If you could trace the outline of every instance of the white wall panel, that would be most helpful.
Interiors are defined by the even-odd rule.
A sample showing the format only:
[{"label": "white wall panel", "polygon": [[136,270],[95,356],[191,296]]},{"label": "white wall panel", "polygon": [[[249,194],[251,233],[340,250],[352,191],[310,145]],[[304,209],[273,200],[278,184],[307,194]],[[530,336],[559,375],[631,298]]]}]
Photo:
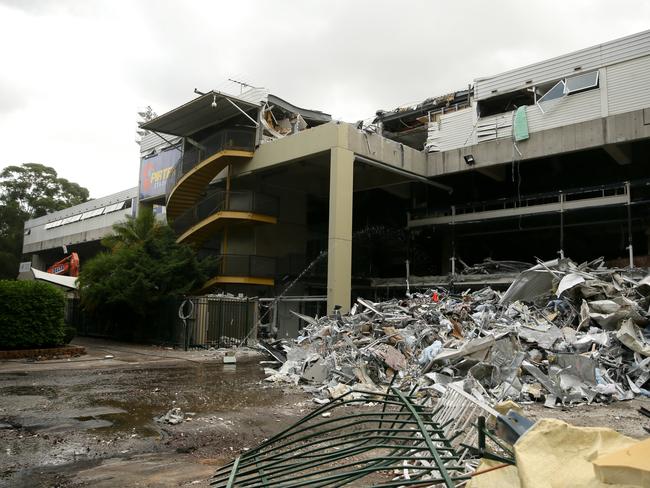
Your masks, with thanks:
[{"label": "white wall panel", "polygon": [[601,89],[593,89],[591,90],[563,97],[548,113],[542,113],[537,105],[527,107],[527,115],[529,128],[529,132],[532,133],[594,119],[601,117]]},{"label": "white wall panel", "polygon": [[491,77],[479,78],[475,80],[474,91],[476,100],[482,100],[495,95],[555,80],[576,73],[575,68],[580,67],[580,72],[583,72],[637,58],[650,55],[650,30],[643,32],[547,60],[505,72]]},{"label": "white wall panel", "polygon": [[649,56],[617,64],[607,67],[607,94],[609,114],[618,114],[650,107],[650,56]]}]

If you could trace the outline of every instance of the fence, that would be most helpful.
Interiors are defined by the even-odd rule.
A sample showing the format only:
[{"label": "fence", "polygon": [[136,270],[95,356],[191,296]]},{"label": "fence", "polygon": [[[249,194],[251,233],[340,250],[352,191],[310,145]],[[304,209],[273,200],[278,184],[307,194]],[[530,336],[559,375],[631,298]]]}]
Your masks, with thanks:
[{"label": "fence", "polygon": [[257,336],[258,303],[256,298],[223,296],[217,295],[189,296],[182,310],[187,319],[187,330],[179,315],[179,308],[184,300],[171,300],[161,305],[157,311],[143,324],[130,321],[128,317],[112,318],[104,317],[100,318],[92,317],[83,310],[78,298],[69,297],[66,301],[65,312],[65,322],[77,328],[77,335],[132,341],[192,347],[228,347],[246,344]]},{"label": "fence", "polygon": [[187,336],[186,341],[189,346],[222,347],[230,347],[248,343],[249,339],[255,339],[257,335],[256,327],[258,314],[258,308],[257,299],[244,297],[237,297],[206,295],[186,298],[190,302],[185,304],[183,313],[187,316]]}]

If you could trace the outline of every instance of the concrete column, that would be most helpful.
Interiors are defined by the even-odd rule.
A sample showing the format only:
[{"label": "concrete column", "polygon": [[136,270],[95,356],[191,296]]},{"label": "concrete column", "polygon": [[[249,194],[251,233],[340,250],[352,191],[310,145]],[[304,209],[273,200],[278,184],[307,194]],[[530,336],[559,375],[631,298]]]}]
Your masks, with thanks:
[{"label": "concrete column", "polygon": [[341,305],[343,314],[350,310],[351,282],[352,236],[354,152],[339,147],[331,148],[330,175],[328,250],[327,312],[331,313],[335,305]]}]

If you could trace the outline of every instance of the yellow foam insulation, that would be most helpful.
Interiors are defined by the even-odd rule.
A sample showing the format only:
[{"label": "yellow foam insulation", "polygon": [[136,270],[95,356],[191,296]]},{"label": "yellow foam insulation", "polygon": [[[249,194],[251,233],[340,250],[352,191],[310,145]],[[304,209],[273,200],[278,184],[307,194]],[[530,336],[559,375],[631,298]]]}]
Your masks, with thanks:
[{"label": "yellow foam insulation", "polygon": [[619,483],[635,484],[639,486],[650,487],[650,437],[628,447],[609,454],[602,455],[593,461],[595,472],[599,480],[603,482],[612,484]]},{"label": "yellow foam insulation", "polygon": [[476,471],[478,474],[482,471],[487,471],[474,477],[470,481],[466,486],[468,488],[520,488],[521,486],[516,466],[510,466],[496,469],[492,471],[488,471],[491,468],[500,466],[504,463],[486,459],[482,459]]},{"label": "yellow foam insulation", "polygon": [[[541,419],[513,445],[517,467],[502,468],[473,477],[468,487],[476,488],[637,488],[642,485],[631,483],[629,478],[615,484],[605,483],[596,476],[593,461],[602,456],[611,454],[630,447],[639,442],[610,429],[597,427],[577,427],[555,419]],[[500,464],[483,460],[479,470]]]},{"label": "yellow foam insulation", "polygon": [[523,408],[519,405],[511,400],[507,400],[499,403],[495,405],[494,409],[504,416],[507,415],[508,411],[513,410],[523,416]]}]

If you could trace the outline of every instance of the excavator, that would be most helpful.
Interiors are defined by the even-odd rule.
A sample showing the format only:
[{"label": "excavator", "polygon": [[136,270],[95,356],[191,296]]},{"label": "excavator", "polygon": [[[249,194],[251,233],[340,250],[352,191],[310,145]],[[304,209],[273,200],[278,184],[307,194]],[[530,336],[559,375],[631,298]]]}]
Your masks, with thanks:
[{"label": "excavator", "polygon": [[47,270],[48,273],[59,275],[65,275],[75,277],[79,276],[79,257],[76,252],[72,252],[70,255],[56,262],[50,266]]}]

